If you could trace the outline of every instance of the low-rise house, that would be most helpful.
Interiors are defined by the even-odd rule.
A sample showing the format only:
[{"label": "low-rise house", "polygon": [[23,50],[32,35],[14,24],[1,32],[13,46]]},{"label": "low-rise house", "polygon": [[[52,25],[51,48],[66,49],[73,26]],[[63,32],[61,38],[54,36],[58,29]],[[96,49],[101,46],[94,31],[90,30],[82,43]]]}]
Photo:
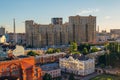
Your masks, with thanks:
[{"label": "low-rise house", "polygon": [[47,73],[49,74],[53,77],[51,78],[56,78],[61,76],[61,69],[59,68],[59,64],[57,63],[52,63],[50,64],[46,64],[41,66],[42,72],[42,76],[46,75],[44,74]]}]

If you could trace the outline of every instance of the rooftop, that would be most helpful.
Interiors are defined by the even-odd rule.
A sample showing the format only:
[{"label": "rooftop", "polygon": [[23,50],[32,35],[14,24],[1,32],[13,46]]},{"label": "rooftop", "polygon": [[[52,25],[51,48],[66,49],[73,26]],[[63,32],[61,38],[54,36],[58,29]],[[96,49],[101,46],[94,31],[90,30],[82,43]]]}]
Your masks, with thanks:
[{"label": "rooftop", "polygon": [[43,65],[40,66],[43,71],[48,71],[52,70],[59,69],[59,64],[57,63],[52,63]]},{"label": "rooftop", "polygon": [[64,57],[69,58],[71,56],[75,59],[77,59],[81,61],[85,61],[89,59],[88,57],[84,55],[75,54],[73,55],[67,55]]}]

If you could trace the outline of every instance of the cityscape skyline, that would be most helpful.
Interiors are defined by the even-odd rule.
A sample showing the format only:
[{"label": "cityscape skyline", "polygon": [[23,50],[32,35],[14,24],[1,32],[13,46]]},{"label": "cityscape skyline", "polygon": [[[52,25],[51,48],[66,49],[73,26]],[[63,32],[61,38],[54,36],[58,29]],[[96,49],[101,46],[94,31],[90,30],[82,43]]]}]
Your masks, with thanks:
[{"label": "cityscape skyline", "polygon": [[5,27],[8,32],[13,32],[13,18],[17,19],[16,20],[16,32],[25,32],[25,26],[24,21],[27,20],[33,20],[38,23],[43,24],[47,24],[51,23],[51,18],[56,17],[61,17],[63,18],[63,22],[68,22],[68,17],[71,16],[76,15],[85,16],[92,15],[97,17],[97,27],[99,24],[100,30],[105,30],[105,28],[108,32],[110,28],[111,29],[115,28],[116,29],[120,29],[119,24],[119,15],[120,11],[117,10],[120,8],[119,3],[120,1],[116,0],[115,1],[111,0],[109,0],[103,1],[105,0],[98,1],[94,0],[90,2],[91,1],[85,0],[84,1],[80,0],[72,1],[68,0],[64,1],[65,0],[58,1],[54,0],[50,1],[46,0],[42,1],[44,0],[38,1],[40,0],[34,0],[36,1],[31,0],[27,1],[23,0],[19,1],[13,0],[9,1],[5,0],[1,0],[1,4],[0,2],[1,8],[0,6],[1,13],[0,18],[1,16],[0,22],[1,22],[0,26],[1,26]]}]

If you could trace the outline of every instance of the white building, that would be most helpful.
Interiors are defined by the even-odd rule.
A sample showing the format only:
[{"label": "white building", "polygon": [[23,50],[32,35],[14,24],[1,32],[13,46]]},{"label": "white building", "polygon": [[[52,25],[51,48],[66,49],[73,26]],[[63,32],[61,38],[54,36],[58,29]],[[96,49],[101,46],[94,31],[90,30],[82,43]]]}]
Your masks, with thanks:
[{"label": "white building", "polygon": [[85,56],[83,60],[83,58],[79,59],[81,58],[75,59],[71,56],[68,58],[63,58],[59,59],[59,65],[62,71],[70,73],[74,73],[75,75],[79,75],[83,76],[93,73],[95,70],[95,63],[94,59],[88,59],[86,58],[85,60]]},{"label": "white building", "polygon": [[16,45],[16,49],[13,50],[13,54],[16,56],[24,55],[24,47],[22,46]]},{"label": "white building", "polygon": [[0,38],[0,43],[6,43],[6,37],[3,35],[1,35]]},{"label": "white building", "polygon": [[59,68],[59,64],[57,63],[52,63],[50,64],[46,64],[41,66],[42,72],[42,76],[46,75],[44,74],[46,73],[50,74],[52,77],[53,78],[60,77],[61,75],[61,69]]}]

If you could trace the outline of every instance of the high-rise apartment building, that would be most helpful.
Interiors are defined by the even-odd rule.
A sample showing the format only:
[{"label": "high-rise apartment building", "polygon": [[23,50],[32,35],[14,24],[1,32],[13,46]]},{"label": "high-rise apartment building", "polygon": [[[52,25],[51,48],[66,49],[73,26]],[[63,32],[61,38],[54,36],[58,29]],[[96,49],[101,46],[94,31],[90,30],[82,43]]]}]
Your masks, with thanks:
[{"label": "high-rise apartment building", "polygon": [[56,25],[60,24],[58,25],[62,25],[63,21],[62,18],[52,18],[51,20],[52,24]]},{"label": "high-rise apartment building", "polygon": [[89,15],[91,16],[82,16],[76,15],[78,16],[70,16],[69,19],[69,28],[70,26],[72,30],[73,40],[74,41],[79,43],[82,42],[94,42],[96,37],[96,17],[94,16]]},{"label": "high-rise apartment building", "polygon": [[69,43],[70,42],[74,41],[78,43],[78,44],[82,42],[94,42],[96,37],[96,18],[97,17],[89,15],[91,16],[70,16],[69,18],[69,22],[64,24],[62,24],[62,18],[52,18],[52,24],[46,25],[38,24],[34,23],[34,21],[33,20],[29,20],[25,21],[26,35],[26,42],[27,46],[36,47],[55,46],[53,45],[65,45]]}]

